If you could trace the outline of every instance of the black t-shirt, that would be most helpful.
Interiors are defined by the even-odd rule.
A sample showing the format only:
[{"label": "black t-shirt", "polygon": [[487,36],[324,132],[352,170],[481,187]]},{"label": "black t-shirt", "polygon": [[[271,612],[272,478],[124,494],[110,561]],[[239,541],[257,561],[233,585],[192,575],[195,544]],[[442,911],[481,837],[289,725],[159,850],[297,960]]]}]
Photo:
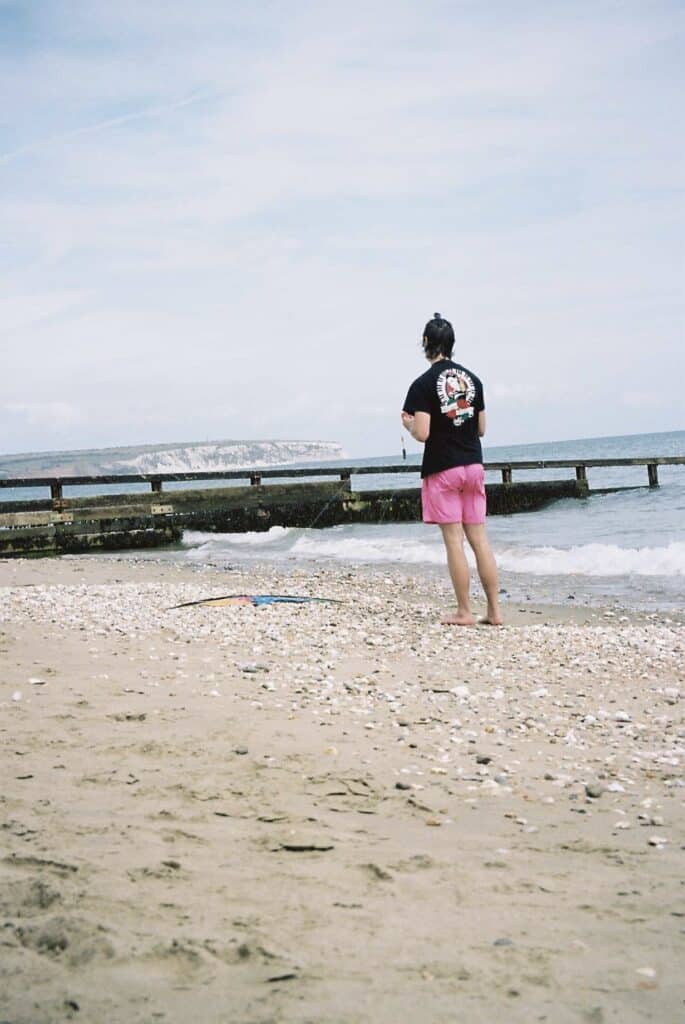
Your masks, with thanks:
[{"label": "black t-shirt", "polygon": [[403,410],[412,415],[420,411],[431,415],[429,436],[425,444],[421,473],[422,478],[456,466],[482,463],[482,451],[478,428],[478,413],[485,408],[482,383],[472,372],[459,364],[445,358],[435,363],[423,374],[414,381],[409,389]]}]

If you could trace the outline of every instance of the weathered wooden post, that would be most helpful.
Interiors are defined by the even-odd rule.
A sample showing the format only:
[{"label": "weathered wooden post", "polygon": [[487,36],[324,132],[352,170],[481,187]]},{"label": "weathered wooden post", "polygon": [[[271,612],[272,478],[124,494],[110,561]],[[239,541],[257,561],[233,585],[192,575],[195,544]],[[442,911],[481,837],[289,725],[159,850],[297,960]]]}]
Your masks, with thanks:
[{"label": "weathered wooden post", "polygon": [[[160,472],[140,474],[59,477],[45,476],[9,478],[0,474],[0,495],[6,489],[31,487],[49,490],[49,498],[0,502],[0,553],[3,557],[45,553],[155,545],[179,538],[183,528],[205,529],[208,522],[232,530],[266,529],[273,523],[329,526],[338,523],[413,522],[420,516],[420,492],[418,488],[352,491],[350,476],[360,474],[419,472],[419,465],[293,468],[167,474]],[[485,463],[486,471],[501,472],[502,484],[490,487],[494,515],[538,509],[559,498],[580,497],[595,493],[612,493],[635,488],[635,483],[594,491],[589,488],[589,476],[608,466],[647,466],[649,489],[659,489],[659,466],[685,466],[685,455],[655,455],[630,458],[539,460]],[[249,480],[251,485],[260,485],[263,478],[301,478],[309,476],[328,478],[326,483],[267,486],[249,502],[245,500],[244,487],[178,491],[168,494],[174,504],[162,504],[165,483],[213,479]],[[555,468],[574,471],[575,478],[512,484],[513,470],[545,470]],[[148,483],[152,492],[150,503],[136,492],[105,496],[100,493],[99,485],[116,485],[122,482],[138,485]],[[99,486],[95,494],[64,498],[64,488]]]},{"label": "weathered wooden post", "polygon": [[52,508],[59,510],[63,507],[61,482],[58,480],[53,480],[50,486],[50,497],[52,500]]}]

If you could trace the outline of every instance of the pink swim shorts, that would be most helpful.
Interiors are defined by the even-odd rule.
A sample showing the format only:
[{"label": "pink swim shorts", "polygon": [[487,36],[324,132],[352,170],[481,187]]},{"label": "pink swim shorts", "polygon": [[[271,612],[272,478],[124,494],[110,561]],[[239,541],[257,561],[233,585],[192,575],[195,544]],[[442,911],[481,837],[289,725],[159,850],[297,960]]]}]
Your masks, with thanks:
[{"label": "pink swim shorts", "polygon": [[457,466],[425,477],[422,481],[422,503],[423,521],[427,523],[444,524],[450,523],[481,524],[485,522],[486,510],[486,498],[484,478],[484,469],[482,463],[463,466]]}]

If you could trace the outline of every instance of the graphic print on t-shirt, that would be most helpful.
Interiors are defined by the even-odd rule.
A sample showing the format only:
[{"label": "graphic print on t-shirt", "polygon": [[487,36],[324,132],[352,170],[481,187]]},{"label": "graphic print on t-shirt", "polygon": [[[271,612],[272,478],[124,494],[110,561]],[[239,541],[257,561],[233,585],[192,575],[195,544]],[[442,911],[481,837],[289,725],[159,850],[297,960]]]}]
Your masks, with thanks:
[{"label": "graphic print on t-shirt", "polygon": [[449,418],[453,420],[454,426],[460,426],[466,421],[472,418],[475,413],[473,406],[476,390],[475,384],[470,375],[463,370],[451,367],[440,374],[436,382],[437,393],[440,401],[441,412]]}]

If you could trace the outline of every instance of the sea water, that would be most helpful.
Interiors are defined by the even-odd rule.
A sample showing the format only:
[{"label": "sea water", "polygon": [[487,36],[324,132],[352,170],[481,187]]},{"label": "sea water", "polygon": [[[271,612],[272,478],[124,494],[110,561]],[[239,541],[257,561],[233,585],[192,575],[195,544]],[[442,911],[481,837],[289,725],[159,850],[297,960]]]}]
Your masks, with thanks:
[{"label": "sea water", "polygon": [[[629,487],[635,489],[558,501],[539,511],[488,518],[487,526],[500,569],[501,585],[510,600],[562,603],[573,601],[645,609],[685,609],[685,467],[659,467],[659,489],[648,489],[646,466],[588,469],[589,488]],[[445,557],[439,528],[419,523],[351,525],[322,529],[288,529],[277,527],[263,533],[229,534],[186,532],[182,549],[173,556],[196,562],[243,566],[251,562],[307,565],[316,563],[363,566],[401,565],[416,573],[444,572]],[[485,461],[621,458],[685,455],[685,431],[486,448]],[[353,477],[354,489],[418,486],[418,474],[389,475],[381,473]],[[575,476],[573,469],[515,471],[514,480],[556,479]],[[400,462],[396,456],[349,461],[345,464],[370,466]],[[488,482],[499,482],[500,473],[490,472]],[[418,466],[419,455],[408,458]]]},{"label": "sea water", "polygon": [[[685,610],[685,465],[659,468],[659,489],[648,490],[646,466],[588,469],[590,489],[625,487],[634,489],[558,501],[539,511],[488,518],[487,526],[500,569],[501,585],[509,599],[562,603],[573,601],[642,609]],[[308,529],[273,528],[262,533],[221,534],[186,531],[181,546],[115,557],[162,558],[223,566],[265,563],[296,565],[400,566],[413,573],[445,574],[445,557],[439,528],[420,523],[356,525],[317,529],[314,521]],[[485,462],[537,460],[685,456],[685,431],[484,448]],[[407,458],[417,472],[392,475],[380,472],[351,477],[354,490],[419,486],[420,453]],[[397,454],[383,457],[310,464],[331,467],[331,481],[340,465],[380,466],[402,462]],[[514,481],[574,478],[574,469],[515,471]],[[33,488],[22,492],[0,490],[0,500],[34,499],[40,496]],[[123,485],[107,488],[108,493],[150,489],[145,485]],[[95,488],[65,488],[65,496],[94,493]],[[487,482],[500,482],[500,472],[489,472]],[[198,484],[167,484],[166,491]],[[213,486],[227,486],[228,481],[213,481]]]}]

